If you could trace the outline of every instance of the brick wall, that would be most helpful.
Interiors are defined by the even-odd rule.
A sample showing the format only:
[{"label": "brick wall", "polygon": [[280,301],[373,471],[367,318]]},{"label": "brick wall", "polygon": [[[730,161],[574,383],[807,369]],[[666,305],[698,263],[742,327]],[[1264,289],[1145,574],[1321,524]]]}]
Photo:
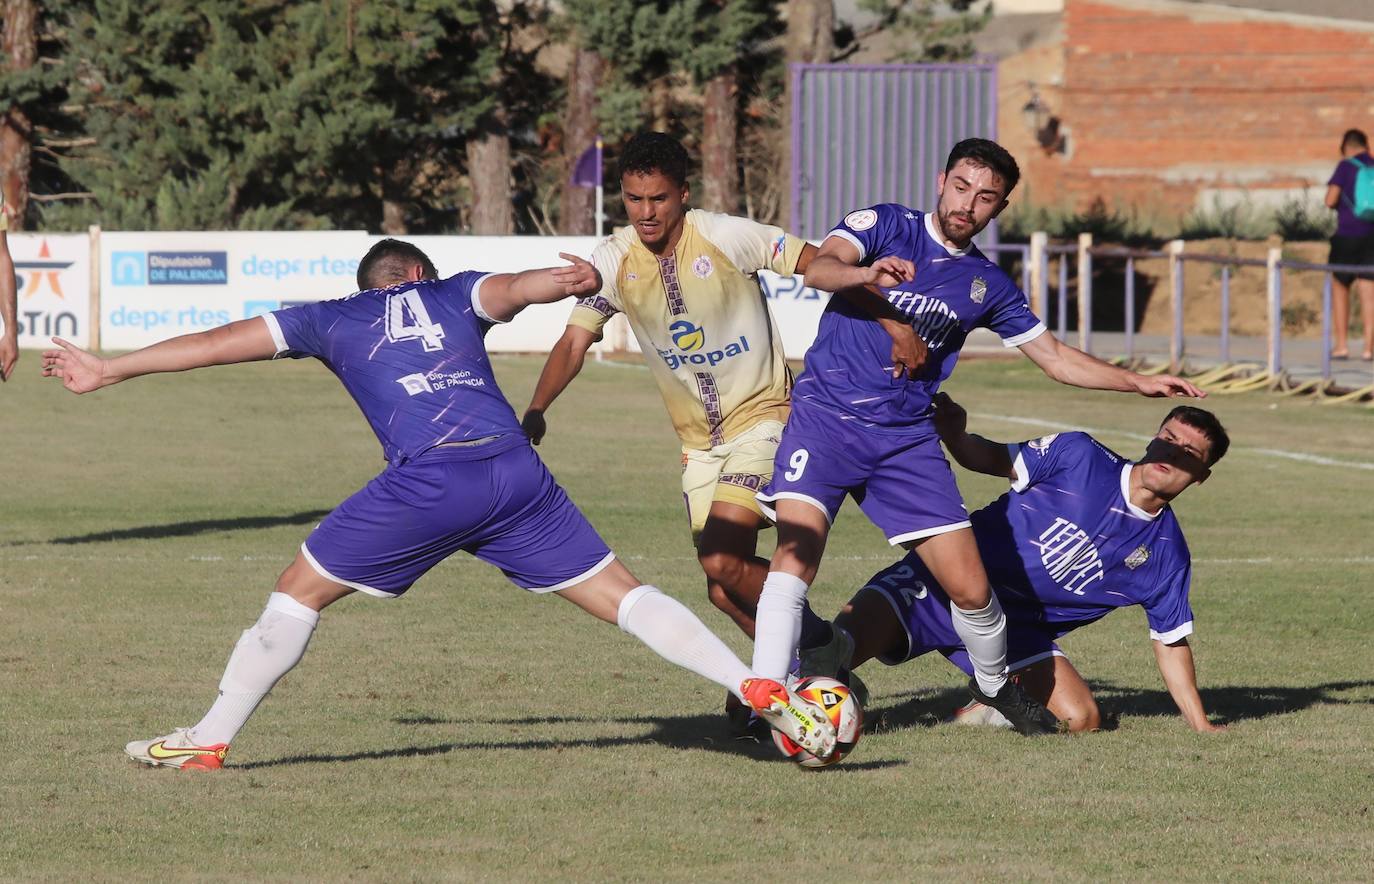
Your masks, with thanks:
[{"label": "brick wall", "polygon": [[[1329,23],[1295,16],[1260,16],[1240,11],[1151,0],[1065,0],[1062,88],[1053,90],[1048,101],[1070,130],[1068,153],[1049,156],[1037,148],[1017,145],[1032,198],[1038,203],[1072,202],[1080,206],[1098,196],[1118,205],[1133,205],[1162,213],[1188,211],[1205,188],[1276,190],[1323,184],[1337,160],[1340,134],[1354,126],[1374,134],[1374,27],[1352,22]],[[1019,113],[1020,104],[1003,110],[1003,127],[1026,128],[1006,116]]]}]

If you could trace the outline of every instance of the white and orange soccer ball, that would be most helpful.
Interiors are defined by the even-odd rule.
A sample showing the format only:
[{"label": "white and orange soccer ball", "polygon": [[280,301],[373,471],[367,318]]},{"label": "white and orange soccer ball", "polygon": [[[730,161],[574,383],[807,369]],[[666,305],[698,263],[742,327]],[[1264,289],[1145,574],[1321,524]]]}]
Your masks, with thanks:
[{"label": "white and orange soccer ball", "polygon": [[823,710],[835,728],[837,737],[834,753],[825,758],[819,758],[801,747],[780,731],[773,730],[772,735],[775,745],[784,756],[803,767],[815,769],[833,765],[852,752],[861,737],[863,728],[863,711],[858,700],[844,683],[836,679],[823,676],[804,677],[791,688],[798,695]]}]

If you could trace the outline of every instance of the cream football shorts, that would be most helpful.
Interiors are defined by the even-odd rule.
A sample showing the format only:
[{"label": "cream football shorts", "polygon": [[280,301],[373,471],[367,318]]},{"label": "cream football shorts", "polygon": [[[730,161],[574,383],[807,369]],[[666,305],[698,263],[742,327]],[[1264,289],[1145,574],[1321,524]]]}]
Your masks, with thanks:
[{"label": "cream football shorts", "polygon": [[774,459],[784,426],[781,421],[765,420],[723,443],[704,450],[684,448],[682,452],[682,488],[693,537],[698,537],[703,529],[713,502],[720,501],[737,505],[763,516],[755,494],[771,480]]}]

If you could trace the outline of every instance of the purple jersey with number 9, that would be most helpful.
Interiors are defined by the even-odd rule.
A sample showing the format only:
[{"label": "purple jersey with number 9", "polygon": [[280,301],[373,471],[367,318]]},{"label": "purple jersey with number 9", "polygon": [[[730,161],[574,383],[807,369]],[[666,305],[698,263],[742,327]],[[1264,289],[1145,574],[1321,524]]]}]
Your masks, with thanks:
[{"label": "purple jersey with number 9", "polygon": [[933,396],[954,368],[967,335],[979,326],[989,328],[1000,336],[1007,347],[1020,346],[1045,332],[1045,326],[1030,310],[1024,295],[1000,268],[973,246],[959,250],[943,243],[928,215],[894,204],[883,204],[849,213],[827,236],[846,240],[859,251],[859,264],[866,266],[885,256],[898,256],[915,264],[915,279],[882,292],[887,301],[908,320],[930,350],[925,364],[915,379],[892,376],[891,338],[870,315],[844,298],[832,298],[822,317],[815,341],[805,356],[805,370],[793,393],[794,405],[810,401],[861,426],[904,429],[928,420]]},{"label": "purple jersey with number 9", "polygon": [[392,464],[403,463],[440,444],[492,439],[491,443],[472,447],[474,456],[485,456],[526,441],[514,412],[497,386],[483,338],[495,323],[482,310],[477,294],[488,274],[468,270],[445,280],[427,280],[360,292],[345,298],[297,306],[264,315],[281,356],[319,358],[340,380],[363,412],[382,445],[385,458]]}]

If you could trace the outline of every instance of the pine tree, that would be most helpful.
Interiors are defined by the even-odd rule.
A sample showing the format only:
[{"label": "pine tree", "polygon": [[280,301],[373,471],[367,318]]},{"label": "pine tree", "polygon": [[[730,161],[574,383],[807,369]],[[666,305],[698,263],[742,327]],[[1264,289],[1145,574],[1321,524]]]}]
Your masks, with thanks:
[{"label": "pine tree", "polygon": [[[316,227],[437,230],[457,226],[465,192],[461,184],[468,140],[522,121],[501,117],[503,93],[537,88],[537,79],[523,70],[504,78],[500,68],[512,54],[495,0],[399,0],[380,5],[338,0],[307,4],[268,0],[247,4],[225,0],[166,0],[153,6],[122,0],[95,0],[91,11],[74,16],[66,48],[81,70],[70,89],[91,147],[64,163],[68,172],[96,196],[93,204],[66,208],[68,224],[96,221],[110,228],[194,229]],[[529,111],[517,99],[510,104],[527,117]],[[510,83],[509,89],[492,89],[492,82]]]}]

